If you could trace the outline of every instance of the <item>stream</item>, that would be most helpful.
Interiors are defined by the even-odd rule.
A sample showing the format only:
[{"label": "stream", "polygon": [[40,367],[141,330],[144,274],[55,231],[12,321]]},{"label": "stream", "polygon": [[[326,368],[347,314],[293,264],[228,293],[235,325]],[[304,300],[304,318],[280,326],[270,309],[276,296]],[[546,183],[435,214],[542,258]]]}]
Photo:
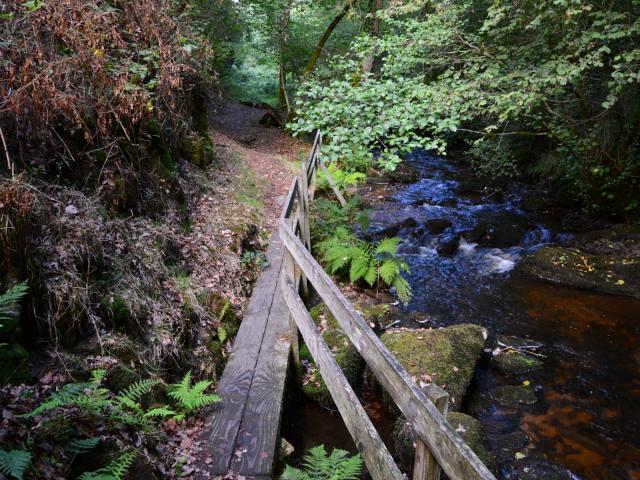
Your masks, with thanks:
[{"label": "stream", "polygon": [[[390,184],[379,178],[360,190],[371,205],[369,230],[373,236],[398,235],[402,240],[399,250],[411,268],[408,278],[415,294],[400,315],[401,326],[412,328],[444,327],[459,323],[477,323],[489,329],[490,337],[462,409],[481,421],[489,449],[497,459],[495,473],[503,479],[640,479],[640,301],[630,298],[606,295],[548,284],[518,271],[518,265],[523,256],[548,243],[564,244],[571,239],[571,232],[562,231],[560,220],[533,215],[520,209],[525,186],[508,184],[499,190],[486,189],[467,167],[421,151],[408,157],[409,164],[419,172],[419,180],[409,184]],[[285,421],[284,431],[293,434],[296,447],[323,443],[353,450],[338,416],[304,402],[297,408],[296,421]],[[543,369],[522,375],[502,375],[490,361],[496,335],[511,335],[542,343]],[[517,385],[526,382],[534,386],[537,400],[532,406],[505,407],[492,400],[492,394],[499,385]],[[365,405],[389,439],[389,422],[375,400],[365,398]],[[322,425],[320,433],[314,425]]]}]

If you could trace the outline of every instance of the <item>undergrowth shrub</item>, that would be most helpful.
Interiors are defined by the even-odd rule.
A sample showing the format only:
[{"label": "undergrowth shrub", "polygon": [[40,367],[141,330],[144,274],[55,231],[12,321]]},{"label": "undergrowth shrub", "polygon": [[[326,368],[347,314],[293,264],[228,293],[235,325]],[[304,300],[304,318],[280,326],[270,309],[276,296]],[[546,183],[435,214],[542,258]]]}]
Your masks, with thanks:
[{"label": "undergrowth shrub", "polygon": [[402,302],[407,303],[411,296],[411,288],[407,280],[402,277],[402,273],[409,271],[408,264],[397,255],[397,249],[400,239],[396,237],[383,239],[374,244],[358,238],[345,227],[338,227],[332,236],[317,244],[317,248],[325,264],[325,268],[332,274],[345,273],[352,284],[362,280],[372,287],[379,287],[381,283],[393,288]]},{"label": "undergrowth shrub", "polygon": [[12,152],[21,152],[13,159],[24,158],[30,166],[54,166],[59,171],[74,172],[69,167],[96,163],[98,171],[108,162],[159,157],[164,163],[167,153],[158,147],[176,148],[181,136],[189,134],[193,122],[191,95],[200,85],[213,79],[215,74],[208,65],[212,52],[203,36],[182,17],[189,16],[189,3],[164,0],[141,0],[134,2],[118,0],[87,2],[83,0],[53,0],[29,2],[9,0],[3,3],[3,37],[0,43],[0,99],[0,122]]},{"label": "undergrowth shrub", "polygon": [[[340,191],[343,191],[348,188],[356,186],[366,180],[366,174],[358,171],[353,171],[340,168],[336,163],[329,163],[326,169]],[[326,173],[322,170],[318,170],[318,180],[317,187],[319,190],[328,189],[330,186]]]},{"label": "undergrowth shrub", "polygon": [[360,455],[355,455],[350,457],[348,452],[340,449],[334,449],[329,455],[323,444],[309,450],[303,460],[301,469],[294,468],[290,466],[286,466],[285,470],[280,479],[283,480],[358,480],[362,469],[362,461]]}]

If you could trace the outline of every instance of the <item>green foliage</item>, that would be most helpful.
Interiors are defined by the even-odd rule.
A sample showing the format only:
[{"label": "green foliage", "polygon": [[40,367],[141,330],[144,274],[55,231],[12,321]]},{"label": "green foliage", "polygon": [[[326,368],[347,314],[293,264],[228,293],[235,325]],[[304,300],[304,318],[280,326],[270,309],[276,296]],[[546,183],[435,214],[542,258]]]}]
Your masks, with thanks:
[{"label": "green foliage", "polygon": [[[327,165],[327,170],[340,191],[344,191],[346,188],[356,186],[366,180],[366,176],[364,173],[357,171],[347,171],[342,169],[335,163],[331,163]],[[325,172],[322,170],[318,170],[318,179],[317,188],[321,190],[329,188],[329,184]]]},{"label": "green foliage", "polygon": [[15,321],[16,317],[18,313],[17,308],[19,302],[28,291],[28,285],[26,281],[17,284],[5,291],[0,297],[0,329],[2,326],[2,322]]},{"label": "green foliage", "polygon": [[108,465],[98,470],[91,472],[87,472],[82,475],[79,480],[122,480],[133,463],[138,454],[137,450],[131,450],[122,454]]},{"label": "green foliage", "polygon": [[374,244],[359,239],[345,227],[338,227],[333,235],[320,242],[316,246],[329,273],[334,274],[342,272],[347,273],[350,282],[355,283],[362,280],[372,287],[381,282],[395,289],[400,300],[407,304],[411,296],[411,287],[401,274],[409,271],[408,266],[396,253],[400,238],[385,238]]},{"label": "green foliage", "polygon": [[360,201],[358,197],[352,197],[344,207],[337,203],[323,198],[319,198],[312,204],[312,234],[314,243],[321,241],[332,235],[339,226],[346,226],[358,223],[363,232],[368,230],[368,210],[363,210],[360,206]]},{"label": "green foliage", "polygon": [[191,373],[187,372],[180,383],[174,384],[169,387],[168,395],[175,401],[179,409],[188,414],[198,409],[220,401],[220,397],[215,394],[207,394],[205,392],[213,382],[205,380],[197,382],[192,386],[191,383]]},{"label": "green foliage", "polygon": [[0,449],[0,472],[4,474],[12,477],[18,480],[22,480],[26,470],[31,463],[31,453],[23,450],[13,450],[7,451]]},{"label": "green foliage", "polygon": [[362,461],[359,455],[349,457],[349,453],[343,450],[334,449],[329,456],[323,444],[309,450],[303,461],[303,469],[298,469],[288,466],[286,467],[284,473],[280,476],[281,480],[358,480],[362,469]]},{"label": "green foliage", "polygon": [[70,452],[77,455],[78,454],[87,452],[97,447],[100,442],[100,437],[92,437],[94,438],[77,439],[73,440],[70,444],[68,448]]},{"label": "green foliage", "polygon": [[[485,174],[511,175],[522,170],[552,152],[557,156],[552,179],[571,197],[587,206],[596,206],[601,213],[631,216],[640,214],[637,198],[640,187],[640,73],[640,2],[561,0],[530,2],[464,0],[455,2],[435,2],[431,8],[423,10],[422,2],[394,2],[381,13],[381,36],[374,37],[364,34],[354,40],[349,54],[336,58],[332,66],[301,87],[297,109],[299,117],[289,126],[294,133],[323,131],[327,144],[323,150],[330,160],[345,162],[361,153],[373,159],[372,149],[382,152],[377,160],[383,168],[394,169],[403,153],[418,147],[443,151],[452,139],[463,139],[472,145],[476,166]],[[378,66],[365,81],[360,76],[362,61],[370,52],[376,56]]]}]

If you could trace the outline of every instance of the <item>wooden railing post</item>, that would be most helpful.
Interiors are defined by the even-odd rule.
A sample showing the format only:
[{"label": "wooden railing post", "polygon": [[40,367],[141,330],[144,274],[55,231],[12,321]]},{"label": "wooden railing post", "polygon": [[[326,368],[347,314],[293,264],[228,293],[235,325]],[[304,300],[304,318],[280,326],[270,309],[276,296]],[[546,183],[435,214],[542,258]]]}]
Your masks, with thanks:
[{"label": "wooden railing post", "polygon": [[[298,329],[295,319],[290,311],[289,316],[289,330],[291,350],[295,369],[297,371],[300,366],[299,336]],[[290,252],[285,247],[283,261],[283,269],[285,278],[293,285],[297,285],[295,266],[295,262]]]},{"label": "wooden railing post", "polygon": [[[419,437],[416,437],[416,449],[415,456],[413,480],[440,480],[441,469],[435,458],[431,453],[428,448]],[[445,418],[448,412],[449,394],[441,388],[434,384],[431,384],[423,388],[423,391]]]}]

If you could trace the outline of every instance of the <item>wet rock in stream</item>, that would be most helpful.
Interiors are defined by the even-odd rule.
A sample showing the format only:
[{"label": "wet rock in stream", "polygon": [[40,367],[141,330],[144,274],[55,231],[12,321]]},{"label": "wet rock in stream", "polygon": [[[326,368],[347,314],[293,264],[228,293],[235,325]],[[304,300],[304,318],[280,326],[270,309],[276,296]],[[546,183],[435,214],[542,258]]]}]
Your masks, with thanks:
[{"label": "wet rock in stream", "polygon": [[389,330],[381,336],[382,342],[394,355],[411,376],[419,383],[435,383],[450,394],[450,411],[459,409],[464,395],[472,379],[475,367],[484,347],[488,332],[483,327],[472,324],[460,324],[454,326],[438,329],[397,329]]},{"label": "wet rock in stream", "polygon": [[432,219],[425,222],[424,227],[429,233],[437,235],[442,233],[448,228],[454,224],[450,220],[446,219]]},{"label": "wet rock in stream", "polygon": [[491,394],[492,399],[499,404],[507,406],[528,405],[534,405],[537,401],[537,397],[532,387],[528,385],[503,385],[497,387]]},{"label": "wet rock in stream", "polygon": [[518,375],[528,373],[539,370],[543,367],[543,362],[537,358],[515,351],[506,351],[508,352],[503,352],[493,357],[492,364],[500,371],[505,374],[509,374]]},{"label": "wet rock in stream", "polygon": [[454,254],[458,249],[460,241],[460,233],[444,234],[439,238],[436,250],[440,255],[445,256],[449,256]]},{"label": "wet rock in stream", "polygon": [[545,459],[537,457],[527,457],[517,461],[513,464],[507,467],[507,471],[503,472],[505,479],[510,480],[575,480],[576,477],[568,470],[550,462]]},{"label": "wet rock in stream", "polygon": [[546,246],[525,258],[520,267],[521,271],[552,283],[606,293],[631,296],[640,299],[640,258],[620,254],[598,255],[590,254],[577,249],[552,246]]},{"label": "wet rock in stream", "polygon": [[[462,438],[471,449],[489,469],[493,470],[496,464],[495,458],[489,451],[486,446],[486,438],[480,422],[474,418],[466,414],[458,412],[449,412],[446,417],[449,424]],[[416,436],[409,423],[402,417],[397,419],[394,427],[395,453],[401,467],[406,471],[410,471],[414,462]]]}]

